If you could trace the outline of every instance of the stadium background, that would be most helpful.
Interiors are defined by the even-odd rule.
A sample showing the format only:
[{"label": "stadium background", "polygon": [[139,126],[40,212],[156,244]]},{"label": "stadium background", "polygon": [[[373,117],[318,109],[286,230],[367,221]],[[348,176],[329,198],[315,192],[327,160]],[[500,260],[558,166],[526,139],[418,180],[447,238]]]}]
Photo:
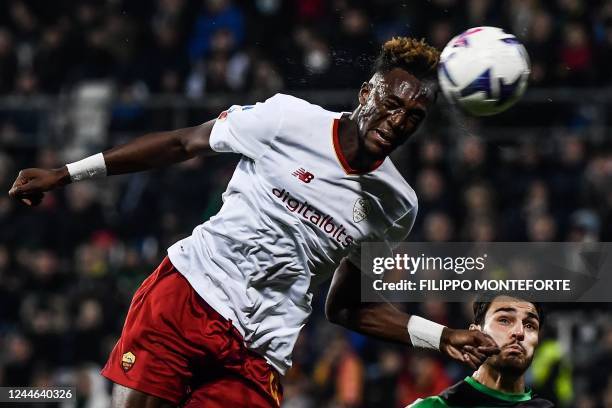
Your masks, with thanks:
[{"label": "stadium background", "polygon": [[[464,0],[399,1],[297,0],[159,0],[39,1],[4,0],[0,4],[0,188],[7,193],[18,169],[32,166],[55,167],[150,131],[193,125],[212,118],[229,105],[254,103],[282,90],[335,110],[350,110],[356,105],[356,88],[369,77],[369,65],[384,39],[399,34],[424,37],[440,49],[454,34],[476,25],[498,25],[516,34],[525,43],[533,62],[531,87],[523,101],[508,113],[484,120],[466,119],[440,102],[424,128],[394,157],[420,197],[420,213],[410,240],[560,241],[612,239],[612,134],[609,117],[612,99],[612,1]],[[118,336],[133,291],[162,258],[168,246],[218,210],[222,192],[238,159],[230,154],[196,159],[164,170],[81,183],[47,195],[41,206],[32,210],[0,194],[0,386],[76,384],[79,395],[78,404],[63,406],[106,407],[109,401],[109,384],[97,374]],[[295,348],[293,368],[285,379],[285,407],[402,407],[418,397],[434,394],[469,373],[465,368],[436,356],[370,340],[326,323],[322,311],[325,287],[315,299],[315,312]],[[612,324],[609,304],[552,305],[545,341],[528,377],[535,389],[561,406],[612,407]],[[410,310],[451,326],[465,327],[471,318],[469,306],[433,303],[405,305]]]}]

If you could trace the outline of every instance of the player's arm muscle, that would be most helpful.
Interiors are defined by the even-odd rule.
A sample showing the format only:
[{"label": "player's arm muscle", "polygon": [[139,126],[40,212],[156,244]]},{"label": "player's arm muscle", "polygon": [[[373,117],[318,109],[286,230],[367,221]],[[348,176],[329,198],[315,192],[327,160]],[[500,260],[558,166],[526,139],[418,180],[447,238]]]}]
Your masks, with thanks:
[{"label": "player's arm muscle", "polygon": [[[211,120],[201,125],[172,131],[151,133],[137,138],[123,145],[115,147],[102,153],[106,175],[113,175],[141,171],[163,166],[187,160],[199,154],[212,152],[210,145],[210,137],[215,120]],[[47,169],[31,168],[20,171],[9,192],[10,196],[20,200],[29,205],[38,205],[41,201],[45,192],[65,185],[71,182],[71,176],[67,166],[54,169]]]},{"label": "player's arm muscle", "polygon": [[[326,302],[326,316],[330,322],[338,324],[355,331],[380,339],[412,345],[410,334],[407,328],[411,315],[403,312],[390,303],[381,298],[381,302],[375,303],[360,302],[360,282],[361,270],[345,258],[334,274]],[[465,363],[475,369],[491,355],[499,353],[499,349],[494,340],[488,335],[476,330],[455,330],[444,327],[439,338],[439,349],[444,355]]]},{"label": "player's arm muscle", "polygon": [[401,311],[392,304],[381,299],[380,303],[369,303],[361,302],[360,295],[360,281],[361,271],[346,258],[340,264],[333,277],[326,301],[325,311],[328,320],[333,323],[341,325],[355,331],[374,337],[406,344],[411,344],[407,326],[410,315]]},{"label": "player's arm muscle", "polygon": [[112,175],[140,171],[163,166],[187,160],[199,154],[211,152],[209,141],[211,132],[214,124],[214,119],[201,125],[172,131],[151,133],[135,139],[123,145],[115,147],[103,153],[107,169],[107,174]]}]

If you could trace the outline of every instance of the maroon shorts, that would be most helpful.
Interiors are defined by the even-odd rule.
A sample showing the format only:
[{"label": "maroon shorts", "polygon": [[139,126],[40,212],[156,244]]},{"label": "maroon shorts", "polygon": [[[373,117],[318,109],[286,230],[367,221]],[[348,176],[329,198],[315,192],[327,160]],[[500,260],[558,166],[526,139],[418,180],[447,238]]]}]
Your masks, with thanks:
[{"label": "maroon shorts", "polygon": [[247,349],[240,334],[231,323],[220,315],[201,299],[182,275],[174,267],[166,257],[155,272],[146,279],[134,295],[121,336],[102,371],[102,375],[115,383],[188,407],[259,407],[264,408],[279,407],[282,396],[278,373],[259,355]]}]

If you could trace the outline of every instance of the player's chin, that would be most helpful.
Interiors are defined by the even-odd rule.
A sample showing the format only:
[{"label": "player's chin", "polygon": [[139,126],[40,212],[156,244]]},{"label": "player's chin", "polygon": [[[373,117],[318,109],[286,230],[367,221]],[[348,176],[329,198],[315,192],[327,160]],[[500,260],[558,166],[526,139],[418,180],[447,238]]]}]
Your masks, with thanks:
[{"label": "player's chin", "polygon": [[524,354],[511,353],[502,357],[501,363],[504,367],[521,372],[527,369],[531,363],[531,359]]},{"label": "player's chin", "polygon": [[381,143],[377,140],[367,139],[365,143],[366,150],[368,151],[369,156],[377,160],[382,160],[386,158],[395,148],[390,144],[385,143]]}]

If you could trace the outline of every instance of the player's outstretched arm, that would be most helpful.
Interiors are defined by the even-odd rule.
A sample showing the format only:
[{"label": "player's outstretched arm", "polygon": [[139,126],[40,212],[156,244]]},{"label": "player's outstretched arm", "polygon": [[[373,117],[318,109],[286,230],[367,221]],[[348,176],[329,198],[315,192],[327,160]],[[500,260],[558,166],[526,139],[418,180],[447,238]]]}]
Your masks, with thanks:
[{"label": "player's outstretched arm", "polygon": [[146,134],[125,144],[56,169],[41,169],[33,168],[21,170],[8,194],[12,197],[21,200],[29,205],[37,205],[42,200],[44,192],[63,186],[69,183],[83,179],[141,171],[163,166],[187,160],[201,153],[212,152],[209,142],[214,120],[201,125],[172,131]]},{"label": "player's outstretched arm", "polygon": [[499,353],[499,348],[491,337],[479,331],[469,330],[456,330],[445,327],[416,316],[412,316],[400,310],[392,304],[381,299],[381,303],[365,303],[360,301],[360,277],[361,271],[348,260],[344,259],[334,274],[326,302],[326,315],[329,321],[343,326],[366,335],[382,339],[425,348],[437,349],[447,356],[467,364],[475,369],[483,363],[490,355]]}]

